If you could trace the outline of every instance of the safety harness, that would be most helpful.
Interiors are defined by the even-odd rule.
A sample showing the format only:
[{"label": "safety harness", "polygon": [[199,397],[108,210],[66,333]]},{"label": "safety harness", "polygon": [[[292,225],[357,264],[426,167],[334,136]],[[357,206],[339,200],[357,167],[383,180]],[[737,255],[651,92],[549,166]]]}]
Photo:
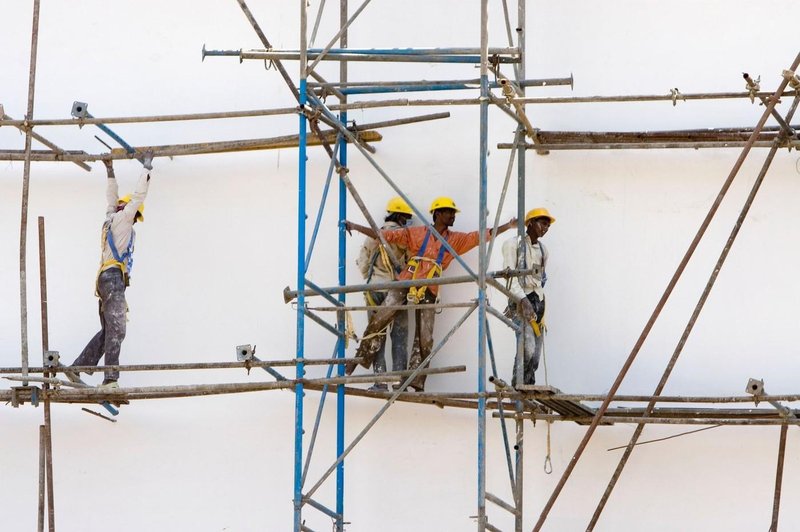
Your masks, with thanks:
[{"label": "safety harness", "polygon": [[[536,314],[535,318],[529,321],[535,336],[540,337],[544,328],[545,329],[544,319],[546,307],[543,300],[539,300],[538,296],[535,291],[526,296],[533,307]],[[545,257],[546,253],[545,248],[541,241],[537,241],[540,249],[541,261],[539,266],[541,275],[541,284],[543,288],[547,280],[545,265]],[[523,270],[526,266],[524,260],[527,255],[527,251],[519,257],[517,267]],[[507,282],[507,289],[510,288],[511,280],[510,277]]]},{"label": "safety harness", "polygon": [[[367,277],[366,282],[370,284],[378,258],[381,259],[386,271],[397,271],[392,265],[387,253],[382,245],[378,244],[377,248],[373,253],[370,260],[370,264]],[[368,305],[373,306],[379,306],[386,297],[381,292],[380,295],[374,294],[370,291],[365,291],[365,298]]]},{"label": "safety harness", "polygon": [[[432,263],[432,266],[425,278],[429,279],[440,276],[442,272],[441,266],[446,250],[444,246],[441,246],[439,252],[435,261],[427,257],[423,256],[427,247],[431,234],[430,228],[428,229],[423,240],[418,256],[415,256],[408,260],[407,269],[412,275],[410,280],[415,280],[421,261]],[[421,286],[419,287],[411,287],[407,294],[407,301],[413,304],[417,304],[424,299],[428,286]]]},{"label": "safety harness", "polygon": [[110,266],[118,267],[122,273],[125,286],[129,286],[130,279],[130,275],[133,265],[133,254],[135,238],[135,231],[131,229],[131,236],[127,248],[124,253],[120,253],[114,241],[113,234],[111,227],[111,220],[109,219],[103,225],[101,247],[107,243],[114,258],[103,262],[100,267],[97,275],[96,284],[96,294],[99,298],[99,275]]}]

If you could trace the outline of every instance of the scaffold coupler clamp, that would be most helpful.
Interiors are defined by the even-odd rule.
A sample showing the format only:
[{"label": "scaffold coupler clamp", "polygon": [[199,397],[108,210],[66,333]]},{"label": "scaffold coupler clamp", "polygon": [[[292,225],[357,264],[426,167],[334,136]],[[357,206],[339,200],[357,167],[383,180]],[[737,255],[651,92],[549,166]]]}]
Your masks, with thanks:
[{"label": "scaffold coupler clamp", "polygon": [[749,96],[752,104],[760,90],[760,76],[755,80],[752,79],[748,73],[743,73],[743,77],[747,84],[746,88],[747,88]]},{"label": "scaffold coupler clamp", "polygon": [[685,97],[681,94],[680,90],[676,87],[671,89],[670,90],[671,100],[674,108],[677,104],[678,99],[681,99],[682,101],[686,101]]},{"label": "scaffold coupler clamp", "polygon": [[[798,90],[800,89],[800,77],[793,71],[787,69],[782,71],[783,77],[788,80],[789,84],[793,89]],[[2,105],[0,105],[0,114],[2,114]]]},{"label": "scaffold coupler clamp", "polygon": [[754,403],[757,407],[760,401],[760,397],[764,395],[764,383],[763,379],[758,379],[750,378],[748,381],[745,392],[754,396]]},{"label": "scaffold coupler clamp", "polygon": [[236,347],[237,360],[243,362],[249,376],[249,374],[252,366],[252,362],[255,357],[255,346],[251,346],[249,343],[244,345],[240,345]]},{"label": "scaffold coupler clamp", "polygon": [[490,376],[488,381],[494,385],[495,389],[499,394],[505,391],[509,391],[510,387],[503,379],[494,376]]}]

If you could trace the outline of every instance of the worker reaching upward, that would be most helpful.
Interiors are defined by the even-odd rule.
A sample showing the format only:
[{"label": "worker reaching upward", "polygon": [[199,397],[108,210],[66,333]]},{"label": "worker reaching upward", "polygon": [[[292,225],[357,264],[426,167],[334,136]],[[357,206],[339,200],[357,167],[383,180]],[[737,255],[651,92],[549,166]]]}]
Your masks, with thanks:
[{"label": "worker reaching upward", "polygon": [[[105,366],[119,365],[120,348],[126,333],[127,305],[125,297],[126,287],[130,284],[135,238],[134,224],[138,221],[143,221],[144,203],[148,190],[152,165],[152,153],[147,153],[142,160],[144,167],[134,193],[119,198],[112,160],[103,160],[107,170],[107,183],[106,192],[107,200],[106,219],[102,227],[101,262],[96,281],[96,294],[99,299],[100,331],[92,338],[72,365],[77,366],[97,365],[101,357],[105,356]],[[106,370],[101,388],[117,388],[119,372],[115,370]],[[75,383],[80,380],[79,373],[67,369],[64,374]]]},{"label": "worker reaching upward", "polygon": [[[399,280],[428,279],[438,277],[450,264],[454,258],[433,233],[429,225],[381,231],[386,243],[400,245],[408,250],[410,258],[405,270],[399,275]],[[389,307],[400,305],[407,301],[411,304],[437,302],[438,286],[432,285],[425,287],[414,287],[389,290],[382,306],[371,318],[364,332],[355,357],[362,357],[362,365],[369,369],[379,348],[379,340],[375,333],[379,332],[391,321],[397,310]],[[479,245],[479,231],[466,233],[451,231],[458,212],[455,202],[450,197],[439,197],[432,202],[430,209],[434,228],[447,242],[454,251],[460,255]],[[430,353],[433,345],[434,307],[416,310],[416,332],[419,339],[419,349],[415,349],[409,362],[409,369],[416,369]],[[373,238],[378,238],[373,229],[344,220],[345,227],[348,231],[355,230]],[[420,375],[409,385],[417,391],[424,391],[425,375]],[[498,228],[498,235],[515,226],[517,220],[513,219]],[[355,363],[348,363],[346,373],[351,374],[355,369]],[[491,232],[487,230],[487,238],[491,238]]]}]

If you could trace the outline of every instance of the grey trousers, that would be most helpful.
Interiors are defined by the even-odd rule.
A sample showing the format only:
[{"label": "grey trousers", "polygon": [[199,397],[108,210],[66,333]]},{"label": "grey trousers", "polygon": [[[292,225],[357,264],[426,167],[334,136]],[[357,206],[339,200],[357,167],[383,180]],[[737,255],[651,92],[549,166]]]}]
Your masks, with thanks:
[{"label": "grey trousers", "polygon": [[[421,309],[415,310],[416,326],[415,335],[408,369],[413,370],[419,367],[422,362],[431,352],[433,345],[433,332],[436,313],[436,309]],[[418,391],[423,391],[427,375],[418,375],[411,384]],[[425,296],[420,302],[426,304],[435,303],[436,297],[427,290]]]},{"label": "grey trousers", "polygon": [[[408,335],[408,316],[409,312],[400,310],[396,313],[389,332],[380,336],[380,344],[373,363],[373,368],[375,373],[385,373],[387,369],[385,356],[387,337],[391,340],[392,371],[402,371],[406,369],[408,362],[408,347],[407,343]],[[370,321],[376,312],[371,310],[367,313]]]},{"label": "grey trousers", "polygon": [[[72,365],[79,366],[97,365],[101,357],[105,356],[105,365],[119,365],[119,359],[121,346],[126,334],[126,320],[127,306],[125,298],[125,286],[121,270],[117,268],[112,268],[102,272],[98,277],[99,311],[101,329],[89,342]],[[119,371],[107,370],[105,374],[105,380],[117,380],[119,376]]]},{"label": "grey trousers", "polygon": [[[516,332],[517,344],[524,341],[523,352],[523,384],[530,385],[535,384],[535,372],[538,368],[542,352],[544,333],[537,337],[534,332],[529,321],[525,320],[517,311],[513,318],[513,322],[522,328],[522,332]],[[512,386],[517,386],[517,373],[516,356],[515,361],[512,379]]]},{"label": "grey trousers", "polygon": [[[403,304],[406,300],[407,289],[394,289],[388,291],[386,298],[380,307],[373,314],[363,334],[363,338],[356,352],[356,356],[363,358],[362,365],[367,368],[371,367],[381,346],[382,336],[378,335],[395,317],[398,312],[407,312],[394,309],[388,309],[383,307]],[[435,314],[435,309],[415,310],[417,319],[414,346],[408,369],[415,369],[431,351],[433,342],[433,326]],[[420,390],[424,388],[425,376],[418,376],[411,385]],[[436,299],[427,291],[424,302],[429,303]]]}]

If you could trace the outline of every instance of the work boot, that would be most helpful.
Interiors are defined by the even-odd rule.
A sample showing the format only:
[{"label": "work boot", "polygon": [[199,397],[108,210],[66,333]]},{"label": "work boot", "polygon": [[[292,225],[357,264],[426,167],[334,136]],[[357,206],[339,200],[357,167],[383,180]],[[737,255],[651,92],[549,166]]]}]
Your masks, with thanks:
[{"label": "work boot", "polygon": [[388,391],[388,385],[385,383],[376,383],[374,384],[368,388],[368,391],[373,392],[384,392]]},{"label": "work boot", "polygon": [[105,379],[102,384],[98,386],[99,389],[104,390],[109,390],[118,389],[119,387],[117,380],[115,380]]},{"label": "work boot", "polygon": [[424,379],[417,378],[413,382],[409,384],[408,389],[409,391],[413,389],[414,391],[419,392],[424,392],[424,389],[425,383]]}]

